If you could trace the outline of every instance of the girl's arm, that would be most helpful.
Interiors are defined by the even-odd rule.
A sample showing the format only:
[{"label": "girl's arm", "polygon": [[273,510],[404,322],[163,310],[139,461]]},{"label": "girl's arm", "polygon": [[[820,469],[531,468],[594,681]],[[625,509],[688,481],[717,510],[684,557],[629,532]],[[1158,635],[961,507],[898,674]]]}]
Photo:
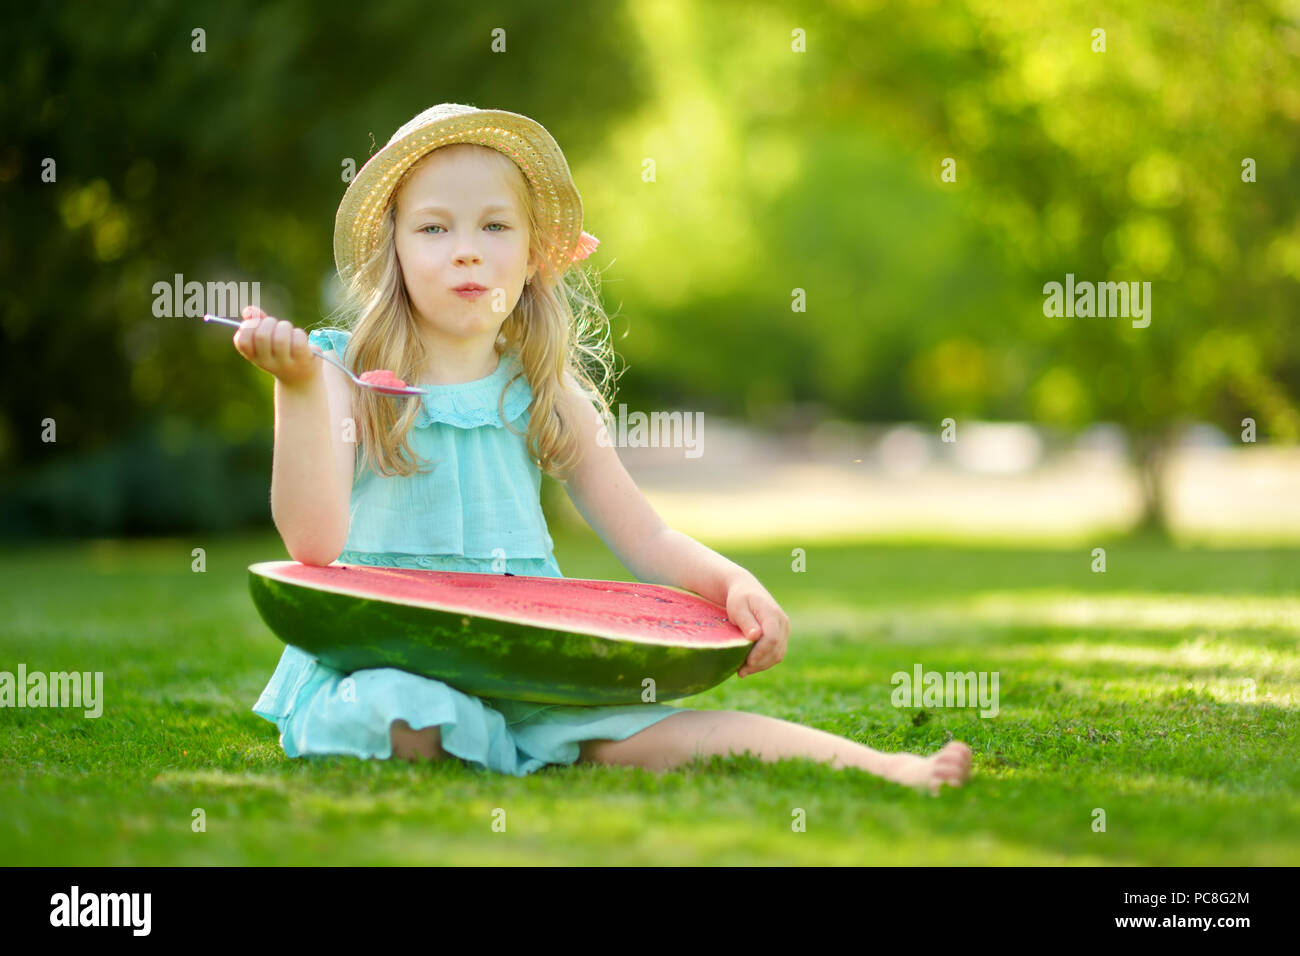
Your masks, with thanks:
[{"label": "girl's arm", "polygon": [[606,432],[599,442],[602,426],[598,414],[575,380],[566,374],[567,389],[560,390],[561,416],[576,429],[582,455],[567,483],[568,494],[582,516],[620,560],[641,581],[678,587],[695,593],[727,609],[728,617],[754,644],[737,675],[744,677],[783,661],[790,627],[787,615],[751,573],[684,534],[668,527],[652,508],[624,468]]},{"label": "girl's arm", "polygon": [[[250,362],[274,376],[274,433],[271,507],[273,520],[292,559],[305,564],[331,564],[342,550],[349,530],[351,489],[355,444],[344,442],[341,424],[337,432],[331,424],[350,414],[352,383],[342,371],[317,359],[306,332],[286,320],[275,319],[255,305],[242,309],[243,322],[233,337],[234,348]],[[334,378],[323,378],[322,365],[327,365]]]},{"label": "girl's arm", "polygon": [[667,526],[649,503],[625,469],[607,434],[603,444],[596,439],[602,427],[597,413],[576,382],[566,375],[569,390],[560,392],[561,413],[577,434],[582,456],[565,488],[578,511],[625,567],[640,581],[679,587],[726,607],[729,589],[739,580],[758,582],[750,572],[688,536]]},{"label": "girl's arm", "polygon": [[642,564],[653,570],[650,577],[637,573],[638,579],[652,583],[667,584],[688,590],[724,607],[728,605],[728,595],[733,585],[741,580],[758,582],[752,573],[685,534],[665,525],[657,535],[642,545],[639,556]]},{"label": "girl's arm", "polygon": [[352,384],[334,366],[327,366],[302,384],[290,386],[276,378],[274,389],[274,440],[271,503],[273,520],[291,557],[302,564],[329,565],[340,555],[349,532],[349,513],[355,446],[342,440],[342,420],[349,410]]}]

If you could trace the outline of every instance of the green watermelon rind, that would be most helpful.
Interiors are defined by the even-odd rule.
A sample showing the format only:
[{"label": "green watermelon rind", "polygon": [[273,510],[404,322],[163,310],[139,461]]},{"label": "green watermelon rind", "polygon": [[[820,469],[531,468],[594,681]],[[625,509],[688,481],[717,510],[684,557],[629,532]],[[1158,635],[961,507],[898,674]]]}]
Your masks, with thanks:
[{"label": "green watermelon rind", "polygon": [[254,604],[268,627],[282,640],[344,673],[389,666],[440,681],[474,696],[563,705],[610,705],[643,704],[644,679],[653,678],[656,702],[684,698],[712,688],[737,672],[753,645],[741,636],[740,643],[716,646],[684,645],[600,636],[515,621],[467,616],[465,612],[379,600],[278,579],[273,573],[279,561],[250,565],[250,590]]}]

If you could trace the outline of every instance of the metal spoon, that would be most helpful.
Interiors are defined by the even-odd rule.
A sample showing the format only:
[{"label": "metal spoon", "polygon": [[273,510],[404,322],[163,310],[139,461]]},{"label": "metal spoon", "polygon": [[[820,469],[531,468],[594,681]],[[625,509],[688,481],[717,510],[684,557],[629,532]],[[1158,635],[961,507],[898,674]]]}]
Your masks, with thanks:
[{"label": "metal spoon", "polygon": [[[363,380],[355,375],[339,361],[323,353],[313,345],[309,347],[316,356],[332,364],[341,370],[359,387],[373,390],[380,393],[395,396],[411,397],[424,394],[424,389],[417,386],[410,386],[402,388],[378,385]],[[226,324],[237,328],[242,327],[242,322],[231,318],[205,314],[203,318],[204,323],[215,322]]]}]

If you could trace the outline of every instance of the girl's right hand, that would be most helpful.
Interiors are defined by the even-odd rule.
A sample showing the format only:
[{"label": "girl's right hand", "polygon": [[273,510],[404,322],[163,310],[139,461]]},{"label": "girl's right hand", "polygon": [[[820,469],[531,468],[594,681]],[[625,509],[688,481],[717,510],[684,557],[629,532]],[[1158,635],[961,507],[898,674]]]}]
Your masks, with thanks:
[{"label": "girl's right hand", "polygon": [[298,388],[307,385],[320,373],[314,353],[319,351],[308,343],[307,333],[286,320],[278,320],[269,316],[259,308],[248,305],[241,313],[244,322],[234,335],[233,342],[237,351],[252,363],[275,376],[287,387]]}]

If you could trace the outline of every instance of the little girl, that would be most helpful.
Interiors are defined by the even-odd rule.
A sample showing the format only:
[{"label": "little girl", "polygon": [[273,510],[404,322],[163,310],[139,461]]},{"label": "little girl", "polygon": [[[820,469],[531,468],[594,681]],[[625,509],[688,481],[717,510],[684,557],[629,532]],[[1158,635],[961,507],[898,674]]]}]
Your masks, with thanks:
[{"label": "little girl", "polygon": [[[726,608],[730,618],[755,643],[738,676],[765,670],[784,659],[789,624],[785,613],[751,573],[663,523],[635,486],[608,438],[609,349],[596,333],[607,320],[586,272],[568,267],[591,253],[598,240],[582,231],[582,203],[560,148],[542,126],[520,114],[442,103],[414,117],[355,175],[336,214],[333,252],[345,288],[344,327],[306,332],[250,306],[233,343],[241,355],[276,377],[272,501],[273,518],[292,559],[308,564],[352,564],[562,577],[539,501],[542,470],[562,483],[581,514],[637,579],[690,590]],[[959,786],[970,776],[971,750],[955,740],[930,757],[883,753],[826,732],[758,714],[647,704],[616,706],[547,705],[469,695],[439,681],[389,667],[343,673],[288,645],[253,711],[275,725],[289,757],[331,754],[414,760],[454,757],[471,768],[524,776],[546,765],[586,762],[668,769],[700,757],[750,751],[765,761],[801,757],[863,770],[937,794],[943,783]],[[359,387],[313,352],[331,350],[355,373],[385,369],[425,391],[417,397],[394,397]]]}]

